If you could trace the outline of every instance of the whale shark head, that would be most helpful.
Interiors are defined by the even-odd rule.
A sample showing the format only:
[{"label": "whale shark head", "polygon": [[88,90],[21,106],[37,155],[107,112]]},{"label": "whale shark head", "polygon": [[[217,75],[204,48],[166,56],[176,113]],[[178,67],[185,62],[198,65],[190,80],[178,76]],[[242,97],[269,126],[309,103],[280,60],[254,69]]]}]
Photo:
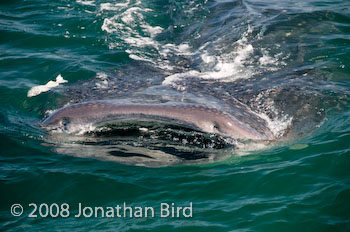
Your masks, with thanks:
[{"label": "whale shark head", "polygon": [[101,124],[105,124],[112,120],[119,121],[126,119],[132,121],[138,122],[144,120],[155,121],[159,120],[170,124],[175,123],[185,126],[197,129],[203,132],[217,134],[230,137],[237,139],[260,140],[273,140],[274,138],[270,130],[266,127],[259,131],[251,126],[249,123],[245,123],[237,119],[232,115],[213,109],[195,106],[185,106],[153,105],[121,104],[99,103],[82,103],[65,107],[57,111],[43,121],[42,126],[53,131],[65,131],[69,133],[83,133],[82,131],[90,130]]}]

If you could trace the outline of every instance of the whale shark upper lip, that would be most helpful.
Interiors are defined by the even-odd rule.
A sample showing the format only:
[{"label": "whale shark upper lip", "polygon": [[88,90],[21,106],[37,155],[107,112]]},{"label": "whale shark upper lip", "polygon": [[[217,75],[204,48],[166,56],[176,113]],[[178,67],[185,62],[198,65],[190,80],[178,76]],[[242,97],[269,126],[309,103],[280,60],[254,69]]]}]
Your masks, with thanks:
[{"label": "whale shark upper lip", "polygon": [[75,124],[79,124],[90,123],[94,124],[104,122],[106,122],[111,119],[116,120],[121,116],[128,117],[131,119],[137,115],[140,119],[145,118],[151,118],[151,120],[161,119],[173,123],[172,120],[184,125],[189,125],[204,132],[215,133],[240,139],[265,140],[272,140],[271,134],[268,128],[265,128],[266,133],[262,133],[255,129],[251,125],[242,122],[233,116],[225,112],[212,107],[197,105],[180,104],[176,105],[162,104],[120,104],[100,101],[102,102],[86,102],[74,104],[59,109],[41,123],[41,127],[54,129],[56,127],[61,127],[64,129]]}]

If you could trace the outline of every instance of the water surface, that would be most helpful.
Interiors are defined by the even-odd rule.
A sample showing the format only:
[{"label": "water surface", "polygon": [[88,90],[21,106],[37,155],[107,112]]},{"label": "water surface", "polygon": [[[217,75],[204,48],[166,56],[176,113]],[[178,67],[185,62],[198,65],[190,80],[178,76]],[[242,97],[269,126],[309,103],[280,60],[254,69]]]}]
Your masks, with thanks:
[{"label": "water surface", "polygon": [[[350,74],[350,4],[346,1],[195,1],[109,1],[91,0],[31,1],[1,1],[0,6],[0,138],[0,185],[1,196],[0,213],[1,231],[75,230],[162,231],[175,229],[184,231],[350,231],[350,146],[350,110],[349,106]],[[271,144],[241,143],[224,137],[203,133],[172,125],[152,123],[146,124],[109,125],[105,130],[96,131],[81,127],[83,133],[71,135],[64,133],[50,134],[37,125],[55,110],[69,104],[97,100],[111,100],[123,103],[138,103],[195,104],[213,107],[231,113],[252,111],[265,121],[278,140]],[[78,212],[78,204],[106,207],[125,203],[135,206],[158,208],[163,201],[185,207],[193,202],[193,217],[161,218],[159,214],[152,218],[40,218],[28,218],[31,202],[38,204],[69,203],[72,215]],[[55,87],[46,92],[29,92],[31,88],[55,81],[57,77],[62,77]],[[20,203],[25,209],[21,217],[13,217],[10,212],[11,204]],[[246,114],[238,116],[244,121]]]}]

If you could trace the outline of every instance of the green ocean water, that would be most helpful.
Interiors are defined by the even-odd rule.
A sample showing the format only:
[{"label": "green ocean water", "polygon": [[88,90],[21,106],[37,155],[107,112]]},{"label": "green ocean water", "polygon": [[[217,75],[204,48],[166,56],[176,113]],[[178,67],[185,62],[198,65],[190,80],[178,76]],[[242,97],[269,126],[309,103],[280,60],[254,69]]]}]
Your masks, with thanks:
[{"label": "green ocean water", "polygon": [[[247,0],[211,1],[92,1],[83,0],[41,1],[0,1],[0,231],[7,231],[231,231],[350,231],[350,4],[347,0],[337,1],[262,1]],[[240,102],[265,119],[277,139],[266,147],[248,143],[243,149],[220,137],[213,140],[193,132],[174,131],[157,127],[154,132],[145,133],[130,131],[96,134],[68,135],[64,132],[54,136],[38,125],[55,110],[65,105],[80,102],[112,99],[124,102],[153,103],[174,102],[203,104],[229,111]],[[114,207],[125,204],[132,207],[154,207],[155,217],[109,217],[98,215],[75,217],[79,211],[79,203],[87,207]],[[192,206],[192,217],[161,217],[161,203],[183,207]],[[36,96],[27,95],[31,89],[55,80],[60,74],[67,81],[47,91],[37,92]],[[11,208],[15,203],[24,207],[21,216],[10,214],[21,212],[20,208]],[[44,203],[55,210],[46,214]],[[29,217],[34,208],[33,203],[38,206],[34,217]],[[108,153],[105,148],[116,150]]]}]

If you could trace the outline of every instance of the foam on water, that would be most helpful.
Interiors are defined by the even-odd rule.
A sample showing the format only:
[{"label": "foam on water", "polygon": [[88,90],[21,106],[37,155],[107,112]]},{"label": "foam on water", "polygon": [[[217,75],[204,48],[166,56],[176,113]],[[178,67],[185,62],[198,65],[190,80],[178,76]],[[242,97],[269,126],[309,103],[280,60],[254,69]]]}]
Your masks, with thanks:
[{"label": "foam on water", "polygon": [[89,123],[83,123],[85,124],[80,124],[73,126],[70,127],[69,130],[65,131],[66,132],[72,134],[82,135],[87,133],[88,132],[95,131],[96,129],[96,128],[93,124]]},{"label": "foam on water", "polygon": [[123,3],[101,3],[100,8],[101,11],[105,10],[110,11],[115,11],[121,9],[119,8],[124,8],[128,6],[130,4],[130,0],[128,0]]},{"label": "foam on water", "polygon": [[159,25],[151,25],[147,20],[144,14],[154,11],[152,9],[145,7],[143,2],[139,1],[132,3],[128,0],[127,2],[114,4],[106,3],[101,4],[100,11],[111,11],[116,13],[111,17],[106,17],[100,30],[107,32],[111,38],[108,43],[109,49],[123,49],[126,47],[128,48],[124,50],[129,54],[129,58],[139,61],[150,63],[154,66],[166,70],[172,70],[176,67],[168,61],[168,57],[175,54],[178,56],[184,55],[182,56],[192,55],[190,46],[185,42],[180,44],[162,43],[156,40],[156,36],[163,32],[165,30]]},{"label": "foam on water", "polygon": [[[223,50],[221,39],[205,44],[199,48],[195,54],[201,57],[200,70],[191,70],[184,73],[176,73],[165,78],[163,85],[169,85],[175,87],[179,81],[188,78],[210,79],[225,82],[233,82],[240,79],[248,79],[264,72],[270,71],[276,71],[287,64],[283,61],[289,56],[281,52],[274,55],[270,55],[268,49],[261,47],[255,48],[249,41],[248,37],[250,37],[253,31],[252,27],[248,27],[247,31],[243,33],[241,39],[237,40],[233,45],[234,49],[231,51],[221,53],[218,55],[207,47],[213,44],[218,48],[213,50]],[[260,39],[258,35],[256,39]]]},{"label": "foam on water", "polygon": [[284,135],[292,123],[293,117],[291,117],[287,115],[282,116],[281,118],[276,118],[272,119],[265,114],[264,113],[260,113],[259,116],[267,122],[267,125],[270,130],[276,138],[279,138]]},{"label": "foam on water", "polygon": [[108,88],[109,84],[107,77],[107,74],[103,73],[98,73],[97,72],[96,77],[98,80],[95,84],[95,87],[99,89],[104,89]]},{"label": "foam on water", "polygon": [[91,6],[95,6],[95,1],[93,0],[77,0],[76,2],[83,5]]},{"label": "foam on water", "polygon": [[89,132],[95,131],[96,129],[96,127],[91,124],[87,123],[83,123],[85,124],[79,124],[72,126],[67,129],[59,128],[55,130],[52,131],[52,133],[64,133],[78,135],[83,135]]},{"label": "foam on water", "polygon": [[[249,26],[239,39],[232,44],[228,48],[222,38],[218,38],[212,41],[205,43],[198,48],[194,48],[192,40],[183,40],[181,44],[167,43],[158,40],[157,36],[164,32],[166,28],[162,28],[161,25],[152,25],[148,13],[154,11],[147,6],[147,2],[141,1],[132,2],[127,0],[126,2],[113,4],[109,3],[102,3],[100,6],[100,12],[114,12],[113,16],[104,17],[103,25],[101,26],[101,30],[109,34],[107,43],[110,49],[121,49],[126,51],[131,59],[148,63],[155,67],[168,71],[178,70],[179,64],[170,60],[174,57],[185,58],[193,61],[197,57],[201,58],[197,67],[190,67],[181,74],[172,74],[166,78],[163,84],[168,85],[176,85],[175,81],[180,81],[191,76],[202,79],[214,79],[220,81],[231,82],[240,79],[247,79],[267,71],[275,71],[285,65],[284,60],[289,54],[278,53],[271,56],[269,48],[261,47],[254,47],[250,40],[257,40],[261,39],[261,34],[253,36],[253,27]],[[187,9],[193,13],[198,8],[194,5]]]}]

